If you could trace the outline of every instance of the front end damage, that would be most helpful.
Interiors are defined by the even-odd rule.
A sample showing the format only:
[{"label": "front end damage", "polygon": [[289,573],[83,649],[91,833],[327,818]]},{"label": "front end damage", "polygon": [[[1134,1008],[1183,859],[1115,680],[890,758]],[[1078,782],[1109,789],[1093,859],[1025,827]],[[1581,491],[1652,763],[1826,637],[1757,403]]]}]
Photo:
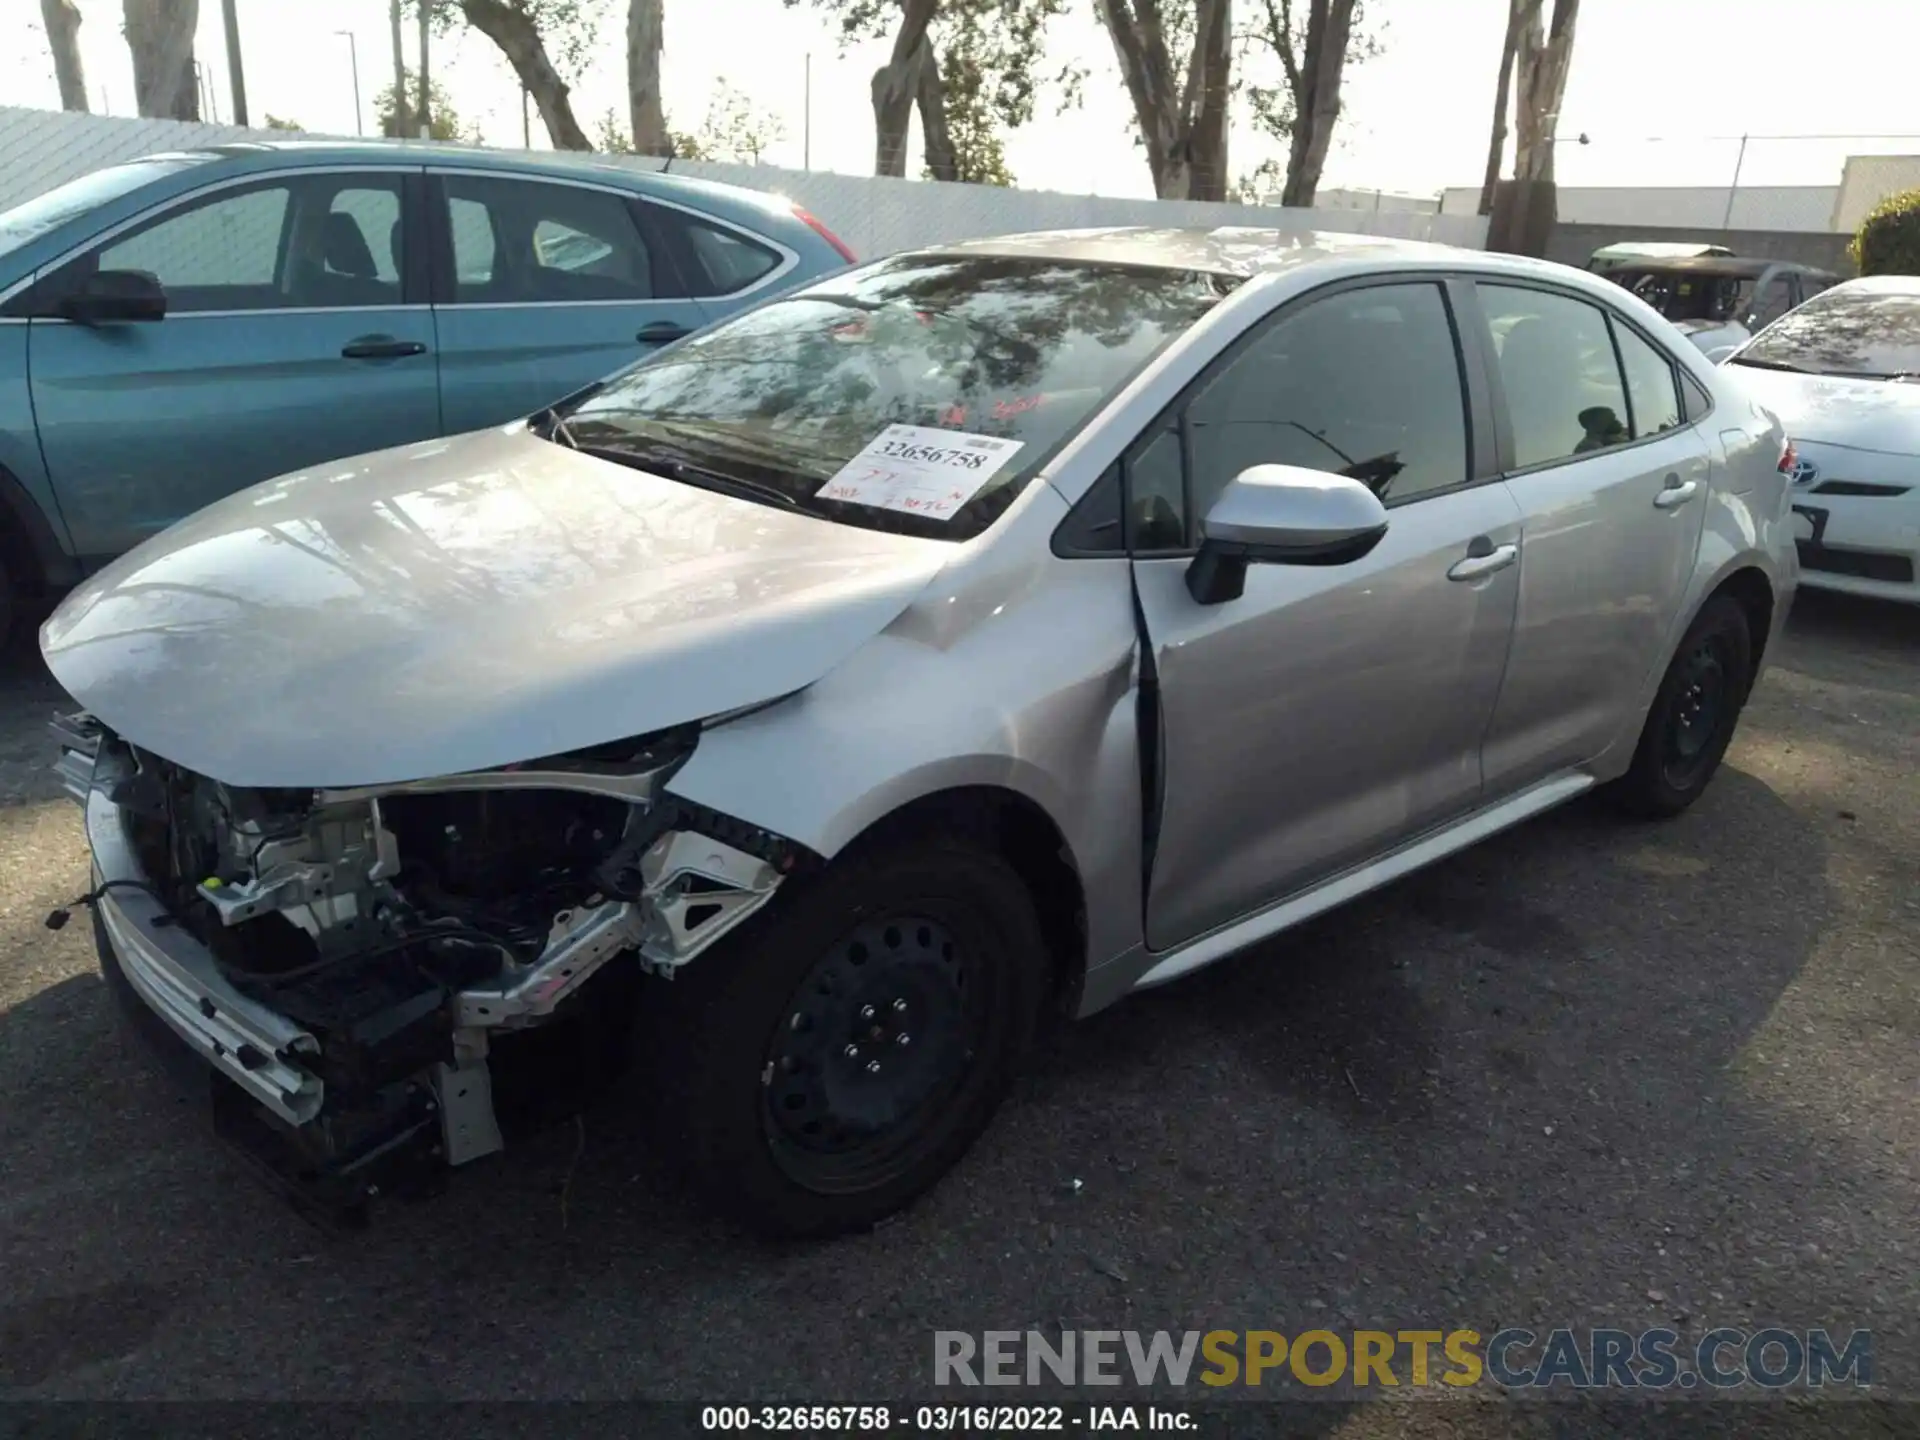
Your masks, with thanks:
[{"label": "front end damage", "polygon": [[300,1198],[329,1213],[359,1213],[374,1195],[428,1185],[445,1171],[503,1148],[489,1060],[522,1032],[576,1021],[647,974],[669,978],[767,903],[784,878],[812,858],[793,844],[677,800],[663,786],[698,741],[698,726],[492,771],[348,790],[243,790],[192,773],[126,742],[83,712],[55,722],[63,783],[84,809],[96,880],[90,899],[103,960],[136,998],[231,1084],[213,1084],[222,1129]]}]

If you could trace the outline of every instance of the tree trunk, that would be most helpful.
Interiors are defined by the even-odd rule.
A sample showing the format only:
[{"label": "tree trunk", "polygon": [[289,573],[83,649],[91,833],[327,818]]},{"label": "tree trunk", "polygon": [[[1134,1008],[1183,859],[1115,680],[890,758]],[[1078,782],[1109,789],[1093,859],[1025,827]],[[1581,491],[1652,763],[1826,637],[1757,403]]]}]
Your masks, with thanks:
[{"label": "tree trunk", "polygon": [[1109,34],[1130,99],[1159,199],[1224,199],[1227,186],[1227,122],[1231,65],[1231,0],[1195,0],[1194,46],[1184,87],[1178,90],[1157,0],[1096,0],[1097,13]]},{"label": "tree trunk", "polygon": [[[875,120],[875,175],[904,177],[908,128],[922,81],[921,71],[931,54],[929,30],[940,0],[902,0],[902,17],[889,62],[874,73],[871,83],[871,99]],[[944,132],[944,105],[941,124]]]},{"label": "tree trunk", "polygon": [[[1312,0],[1302,63],[1288,75],[1294,96],[1295,120],[1281,204],[1285,206],[1312,207],[1341,109],[1340,93],[1351,34],[1355,0]],[[1276,43],[1288,38],[1275,36]]]},{"label": "tree trunk", "polygon": [[458,0],[466,21],[493,42],[503,53],[534,102],[556,148],[581,151],[592,150],[591,143],[571,110],[569,90],[547,53],[537,27],[525,12],[501,0]]},{"label": "tree trunk", "polygon": [[1186,115],[1189,174],[1188,197],[1195,200],[1224,201],[1228,186],[1228,148],[1232,33],[1231,28],[1231,0],[1196,0],[1195,36],[1183,109]]},{"label": "tree trunk", "polygon": [[143,117],[194,121],[200,119],[199,92],[193,49],[198,17],[198,0],[123,0],[124,30],[133,64],[137,114]]},{"label": "tree trunk", "polygon": [[418,99],[416,121],[417,134],[422,140],[432,136],[432,116],[429,55],[432,0],[416,0],[418,15],[419,64],[418,69]]},{"label": "tree trunk", "polygon": [[82,17],[75,0],[41,0],[42,17],[53,57],[62,107],[64,111],[87,112],[89,107],[78,35]]},{"label": "tree trunk", "polygon": [[958,181],[960,177],[958,160],[948,122],[944,82],[930,38],[923,41],[923,54],[919,61],[916,97],[921,116],[926,168],[931,179],[943,181]]},{"label": "tree trunk", "polygon": [[1508,130],[1507,118],[1510,102],[1522,0],[1511,0],[1504,38],[1501,64],[1498,78],[1487,162],[1478,210],[1480,215],[1491,215],[1496,188],[1501,173]]},{"label": "tree trunk", "polygon": [[406,69],[404,63],[402,12],[402,0],[389,0],[392,53],[394,70],[392,119],[391,126],[394,138],[404,138],[408,129],[407,118],[408,114]]},{"label": "tree trunk", "polygon": [[651,155],[672,154],[660,87],[660,63],[663,46],[663,0],[630,0],[627,33],[627,61],[631,136],[634,152]]},{"label": "tree trunk", "polygon": [[1515,60],[1517,95],[1515,118],[1515,178],[1524,181],[1552,181],[1554,174],[1555,134],[1569,69],[1579,0],[1556,0],[1550,25],[1543,37],[1541,13],[1546,0],[1516,0],[1517,18]]}]

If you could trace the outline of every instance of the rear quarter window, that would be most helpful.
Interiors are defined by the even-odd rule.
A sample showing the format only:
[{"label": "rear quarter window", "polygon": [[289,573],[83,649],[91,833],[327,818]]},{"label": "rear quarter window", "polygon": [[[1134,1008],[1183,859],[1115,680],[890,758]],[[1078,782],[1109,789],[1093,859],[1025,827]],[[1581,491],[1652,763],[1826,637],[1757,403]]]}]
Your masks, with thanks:
[{"label": "rear quarter window", "polygon": [[741,292],[769,275],[780,265],[782,258],[778,252],[737,232],[704,223],[691,217],[680,217],[679,226],[683,231],[693,273],[690,279],[697,297],[720,297]]}]

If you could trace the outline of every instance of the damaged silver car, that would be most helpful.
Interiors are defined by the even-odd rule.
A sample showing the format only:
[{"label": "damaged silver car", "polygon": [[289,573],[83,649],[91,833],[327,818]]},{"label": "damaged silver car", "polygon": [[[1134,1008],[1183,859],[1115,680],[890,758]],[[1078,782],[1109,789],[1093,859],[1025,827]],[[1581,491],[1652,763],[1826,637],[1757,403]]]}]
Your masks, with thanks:
[{"label": "damaged silver car", "polygon": [[502,1065],[538,1039],[636,1064],[664,1143],[729,1211],[765,1231],[815,1235],[873,1223],[933,1184],[985,1127],[1039,1024],[1166,982],[1601,784],[1644,815],[1684,809],[1713,775],[1796,584],[1782,432],[1640,301],[1596,276],[1519,259],[1392,242],[1234,230],[1081,232],[975,242],[853,269],[697,334],[521,423],[299,471],[221,501],[112,564],[65,601],[41,634],[48,666],[85,710],[59,722],[64,779],[84,808],[96,879],[87,897],[106,977],[136,1017],[209,1071],[221,1126],[298,1194],[344,1213],[501,1149]]}]

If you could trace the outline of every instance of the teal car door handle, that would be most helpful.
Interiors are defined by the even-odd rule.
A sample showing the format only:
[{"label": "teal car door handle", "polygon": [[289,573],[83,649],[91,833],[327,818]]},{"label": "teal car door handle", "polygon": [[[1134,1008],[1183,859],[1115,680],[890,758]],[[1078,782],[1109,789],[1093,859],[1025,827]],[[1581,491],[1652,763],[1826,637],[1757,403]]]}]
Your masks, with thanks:
[{"label": "teal car door handle", "polygon": [[344,358],[359,359],[376,359],[408,357],[426,353],[427,347],[423,342],[397,339],[390,336],[375,335],[360,337],[347,343],[340,352]]},{"label": "teal car door handle", "polygon": [[641,328],[636,335],[636,340],[643,344],[664,344],[677,340],[691,333],[688,328],[669,321],[662,321],[649,324]]}]

